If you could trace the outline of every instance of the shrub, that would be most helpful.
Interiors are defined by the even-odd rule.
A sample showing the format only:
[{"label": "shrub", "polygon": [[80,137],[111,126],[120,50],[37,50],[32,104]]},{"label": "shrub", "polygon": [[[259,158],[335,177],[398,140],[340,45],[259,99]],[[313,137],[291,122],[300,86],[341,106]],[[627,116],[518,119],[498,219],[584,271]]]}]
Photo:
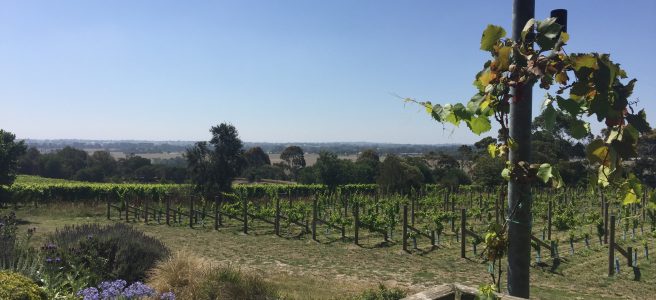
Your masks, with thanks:
[{"label": "shrub", "polygon": [[186,251],[178,251],[165,260],[157,263],[155,267],[148,271],[148,276],[147,283],[152,287],[159,292],[164,292],[173,291],[178,299],[198,299],[197,291],[209,267],[209,262],[205,259]]},{"label": "shrub", "polygon": [[246,273],[229,266],[227,267],[215,267],[210,269],[207,273],[199,288],[199,299],[208,300],[239,299],[251,300],[264,299],[277,299],[277,291],[275,287],[265,281],[260,277],[252,274]]},{"label": "shrub", "polygon": [[406,294],[403,290],[396,288],[389,289],[380,283],[378,289],[368,290],[357,296],[352,299],[355,300],[396,300],[404,298]]},{"label": "shrub", "polygon": [[29,241],[36,228],[31,228],[27,230],[27,235],[22,238],[17,235],[17,220],[14,212],[0,218],[0,269],[8,270],[19,273],[32,279],[36,279],[38,272],[41,268],[41,260],[38,251],[28,246]]},{"label": "shrub", "polygon": [[147,270],[153,267],[156,261],[166,258],[169,250],[157,239],[150,237],[128,225],[118,223],[112,225],[102,226],[98,224],[88,224],[77,226],[67,227],[52,234],[49,239],[49,243],[44,247],[46,251],[46,261],[61,264],[62,270],[67,272],[82,268],[92,284],[107,279],[123,279],[131,282],[141,280],[145,277]]},{"label": "shrub", "polygon": [[174,254],[167,260],[160,262],[150,271],[147,283],[159,292],[173,292],[178,299],[204,300],[235,299],[277,299],[277,291],[274,287],[257,276],[243,272],[231,267],[212,266],[209,261],[186,251],[182,251]]},{"label": "shrub", "polygon": [[46,294],[32,281],[28,278],[17,273],[2,271],[0,271],[0,299],[13,300],[46,300],[47,298]]}]

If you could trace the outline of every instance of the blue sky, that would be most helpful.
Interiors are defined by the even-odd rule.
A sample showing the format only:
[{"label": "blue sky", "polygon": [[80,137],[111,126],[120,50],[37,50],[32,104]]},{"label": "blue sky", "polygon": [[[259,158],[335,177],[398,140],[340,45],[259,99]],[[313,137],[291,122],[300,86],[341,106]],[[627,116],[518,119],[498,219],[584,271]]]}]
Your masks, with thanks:
[{"label": "blue sky", "polygon": [[[302,142],[365,141],[403,143],[469,143],[482,138],[462,129],[433,122],[419,107],[404,104],[396,95],[441,103],[468,101],[475,91],[471,83],[487,57],[479,48],[480,34],[487,24],[498,24],[510,31],[512,1],[355,1],[291,1],[47,1],[1,0],[0,8],[0,128],[12,131],[22,138],[128,139],[153,140],[207,140],[209,126],[228,121],[236,126],[243,140],[267,142]],[[569,9],[570,52],[597,51],[611,54],[638,82],[634,96],[641,101],[639,107],[646,108],[650,123],[656,124],[655,85],[656,1],[601,1],[597,0],[543,1],[536,2],[536,18],[546,18],[552,8]],[[538,112],[544,92],[536,88],[534,94],[534,114]]]}]

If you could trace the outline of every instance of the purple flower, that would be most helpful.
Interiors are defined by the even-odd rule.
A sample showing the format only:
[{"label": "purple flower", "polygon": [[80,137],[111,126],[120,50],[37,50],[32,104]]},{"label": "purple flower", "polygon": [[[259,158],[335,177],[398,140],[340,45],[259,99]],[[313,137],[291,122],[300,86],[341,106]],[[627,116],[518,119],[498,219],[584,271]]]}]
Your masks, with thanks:
[{"label": "purple flower", "polygon": [[78,291],[76,295],[84,298],[82,299],[84,300],[99,300],[99,296],[98,289],[94,287],[91,287]]},{"label": "purple flower", "polygon": [[114,281],[107,281],[101,282],[98,287],[103,291],[100,293],[101,299],[114,299],[119,297],[123,291],[127,283],[125,280],[118,279]]},{"label": "purple flower", "polygon": [[141,282],[135,282],[129,286],[124,290],[122,295],[129,299],[134,299],[142,297],[150,296],[155,295],[155,293],[154,289],[148,286]]},{"label": "purple flower", "polygon": [[176,300],[175,294],[172,292],[167,292],[162,294],[161,293],[160,300]]},{"label": "purple flower", "polygon": [[51,263],[53,260],[52,259],[48,257],[48,258],[45,259],[46,264],[47,263]]}]

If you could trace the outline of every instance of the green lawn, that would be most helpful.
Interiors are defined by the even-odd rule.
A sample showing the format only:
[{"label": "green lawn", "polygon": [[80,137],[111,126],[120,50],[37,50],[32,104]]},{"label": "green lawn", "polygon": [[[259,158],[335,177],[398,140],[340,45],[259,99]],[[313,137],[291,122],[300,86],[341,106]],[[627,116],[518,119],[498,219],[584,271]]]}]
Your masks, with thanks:
[{"label": "green lawn", "polygon": [[[256,222],[248,235],[241,234],[241,224],[229,221],[227,226],[215,232],[211,227],[191,229],[185,226],[171,226],[152,224],[134,223],[137,228],[160,239],[173,250],[186,249],[223,263],[229,263],[260,274],[268,280],[277,284],[286,296],[293,299],[340,299],[383,283],[390,286],[398,286],[412,293],[436,284],[457,282],[474,287],[488,282],[487,265],[481,264],[477,257],[471,260],[459,258],[459,245],[449,237],[443,239],[439,248],[428,250],[428,241],[419,241],[421,250],[410,254],[403,252],[399,243],[382,244],[382,237],[363,234],[362,246],[356,246],[350,241],[340,241],[335,232],[326,235],[325,228],[321,228],[320,243],[312,242],[309,235],[298,236],[298,227],[289,232],[283,230],[285,238],[275,236],[270,224]],[[561,245],[561,252],[565,259],[555,272],[550,272],[550,259],[545,266],[531,268],[532,294],[535,299],[644,299],[656,294],[656,264],[645,260],[640,249],[641,281],[634,281],[632,270],[623,264],[620,275],[610,278],[606,277],[607,250],[594,243],[592,249],[579,248],[574,256],[570,256],[567,244]],[[37,231],[32,241],[36,247],[44,242],[47,234],[68,224],[121,222],[116,218],[107,221],[105,206],[94,207],[87,205],[66,203],[30,208],[20,208],[17,212],[22,228],[36,227]],[[9,210],[3,209],[0,214],[5,214]],[[474,257],[470,250],[469,257]]]}]

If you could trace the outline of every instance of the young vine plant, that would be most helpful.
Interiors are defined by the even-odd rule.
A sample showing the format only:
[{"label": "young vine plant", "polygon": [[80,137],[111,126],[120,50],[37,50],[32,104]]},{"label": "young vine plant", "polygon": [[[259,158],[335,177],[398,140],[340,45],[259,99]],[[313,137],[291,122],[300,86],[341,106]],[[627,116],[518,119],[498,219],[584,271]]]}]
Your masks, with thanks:
[{"label": "young vine plant", "polygon": [[[530,19],[523,29],[519,40],[508,39],[504,28],[489,24],[481,36],[480,49],[489,52],[491,59],[485,62],[481,71],[476,74],[474,82],[477,92],[467,103],[439,104],[408,98],[404,101],[422,105],[435,120],[443,124],[450,123],[456,126],[464,122],[473,133],[479,135],[492,129],[492,121],[500,126],[498,144],[489,144],[488,151],[491,156],[506,160],[506,167],[501,174],[505,179],[520,183],[532,183],[538,181],[549,183],[558,189],[563,183],[557,170],[549,164],[521,161],[511,165],[508,155],[510,150],[516,150],[518,145],[509,135],[509,114],[511,102],[522,101],[523,96],[510,93],[514,88],[531,87],[535,84],[546,91],[543,109],[547,129],[554,127],[557,113],[562,113],[572,117],[568,126],[568,132],[574,139],[581,139],[590,135],[591,128],[588,119],[595,119],[606,124],[605,136],[592,140],[586,148],[587,159],[598,169],[593,179],[601,188],[620,190],[623,205],[637,203],[642,192],[642,186],[639,180],[623,166],[622,161],[635,157],[639,135],[651,129],[644,110],[636,111],[637,101],[629,101],[636,83],[636,79],[627,80],[627,72],[609,58],[609,54],[589,53],[567,53],[564,48],[570,37],[552,17],[541,21]],[[508,244],[506,237],[507,221],[503,224],[491,224],[485,237],[486,249],[484,254],[489,261],[500,263]]]}]

